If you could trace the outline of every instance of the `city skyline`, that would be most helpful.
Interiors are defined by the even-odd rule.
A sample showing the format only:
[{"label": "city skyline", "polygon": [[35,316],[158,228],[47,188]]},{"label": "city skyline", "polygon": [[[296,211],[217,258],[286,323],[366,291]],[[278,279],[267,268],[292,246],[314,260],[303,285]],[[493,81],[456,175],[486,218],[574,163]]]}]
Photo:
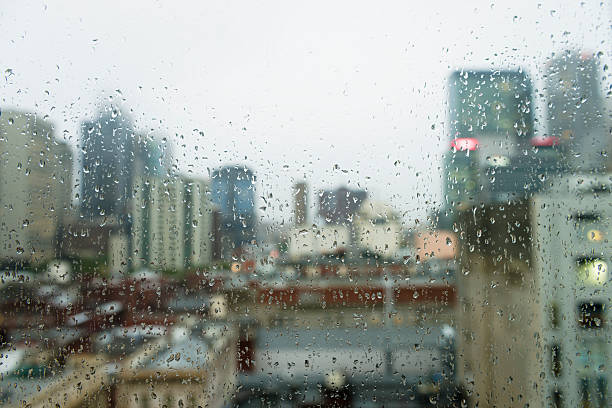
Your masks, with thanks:
[{"label": "city skyline", "polygon": [[[259,176],[257,191],[273,191],[276,203],[260,214],[263,220],[290,221],[292,183],[300,179],[323,180],[324,184],[313,183],[309,202],[315,203],[314,191],[350,182],[350,188],[360,188],[398,207],[408,225],[425,216],[434,201],[440,204],[442,179],[439,160],[446,147],[446,85],[449,73],[456,69],[524,68],[533,77],[535,89],[543,89],[544,66],[551,56],[566,49],[585,49],[607,62],[609,45],[609,4],[570,7],[544,2],[540,5],[528,3],[505,7],[483,3],[473,7],[425,5],[416,10],[396,4],[374,14],[372,26],[363,26],[360,21],[371,14],[369,7],[335,5],[323,16],[296,22],[294,9],[278,6],[240,7],[229,4],[227,10],[188,8],[190,13],[158,7],[144,12],[141,20],[128,23],[122,15],[138,5],[86,10],[77,4],[62,11],[50,5],[10,5],[0,16],[8,29],[24,35],[3,47],[6,55],[14,55],[16,45],[25,51],[5,69],[5,106],[28,106],[53,120],[59,137],[76,144],[78,123],[96,112],[100,99],[125,100],[139,129],[161,132],[176,149],[174,165],[187,174],[208,177],[208,170],[227,163],[247,162]],[[535,91],[536,118],[543,121],[545,103]],[[11,23],[16,12],[29,17],[17,26]],[[51,64],[44,63],[56,50],[63,54]],[[105,22],[112,17],[120,29],[114,32]],[[470,19],[492,22],[473,28]],[[170,28],[180,20],[184,35]],[[240,34],[244,28],[254,34],[248,41]],[[80,30],[77,36],[69,34],[75,26]],[[73,87],[79,94],[62,91]],[[308,16],[313,12],[306,8],[301,14]],[[587,17],[593,24],[579,24]],[[430,42],[416,41],[429,36]],[[71,53],[88,57],[76,59]],[[272,35],[280,30],[286,35]]]},{"label": "city skyline", "polygon": [[0,336],[0,402],[4,406],[111,408],[136,407],[391,407],[490,408],[502,406],[607,408],[610,404],[612,260],[612,72],[612,2],[565,4],[560,0],[503,4],[480,1],[454,4],[389,2],[381,6],[358,2],[187,2],[178,5],[139,0],[98,5],[68,0],[60,6],[27,0],[0,8],[0,21],[9,34],[0,47],[6,57],[0,104]]}]

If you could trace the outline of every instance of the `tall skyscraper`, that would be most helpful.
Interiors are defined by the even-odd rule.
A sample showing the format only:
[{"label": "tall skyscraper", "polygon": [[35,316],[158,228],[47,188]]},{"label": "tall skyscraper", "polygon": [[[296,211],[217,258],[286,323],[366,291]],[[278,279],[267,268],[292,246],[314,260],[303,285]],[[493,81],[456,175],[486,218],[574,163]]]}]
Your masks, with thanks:
[{"label": "tall skyscraper", "polygon": [[63,220],[70,210],[72,177],[72,151],[68,145],[53,138],[53,125],[32,113],[15,111],[3,111],[0,120],[0,136],[2,140],[0,147],[0,233],[2,239],[0,254],[3,262],[14,262],[39,263],[59,255],[59,245]]},{"label": "tall skyscraper", "polygon": [[158,177],[169,176],[168,171],[171,155],[155,137],[135,131],[132,120],[115,107],[110,107],[103,110],[96,121],[87,121],[82,124],[82,160],[81,183],[82,187],[81,202],[81,213],[90,219],[107,216],[114,218],[127,233],[130,229],[129,220],[130,202],[134,196],[133,186],[135,177]]},{"label": "tall skyscraper", "polygon": [[453,73],[449,81],[450,129],[449,151],[445,160],[445,194],[448,207],[453,207],[472,204],[478,202],[501,202],[520,198],[541,187],[541,181],[538,177],[538,164],[542,159],[531,154],[534,132],[531,82],[525,73],[520,71],[462,71]]},{"label": "tall skyscraper", "polygon": [[229,165],[218,169],[213,172],[211,179],[211,192],[213,204],[217,206],[220,216],[220,226],[222,238],[221,250],[225,255],[251,242],[255,239],[255,226],[256,222],[255,207],[255,176],[251,170],[243,165]]},{"label": "tall skyscraper", "polygon": [[600,172],[604,170],[607,158],[604,152],[609,148],[604,113],[604,103],[600,78],[598,62],[592,55],[583,54],[573,51],[565,51],[551,60],[547,67],[546,78],[546,88],[548,103],[547,118],[549,134],[558,140],[559,148],[563,154],[563,161],[571,171],[590,172]]},{"label": "tall skyscraper", "polygon": [[131,179],[133,171],[135,142],[133,125],[130,119],[126,116],[116,107],[108,107],[101,112],[97,120],[93,121],[87,121],[82,124],[82,166],[81,183],[82,187],[81,208],[83,215],[89,217],[112,216],[122,217],[127,211]]}]

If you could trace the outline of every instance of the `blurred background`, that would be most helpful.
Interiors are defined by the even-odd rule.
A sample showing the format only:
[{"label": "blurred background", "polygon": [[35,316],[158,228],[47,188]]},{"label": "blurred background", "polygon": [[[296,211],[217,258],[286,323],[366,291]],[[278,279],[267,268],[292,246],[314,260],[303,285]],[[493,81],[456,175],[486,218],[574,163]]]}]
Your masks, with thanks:
[{"label": "blurred background", "polygon": [[610,398],[609,362],[611,333],[606,322],[612,293],[607,267],[611,259],[611,89],[612,6],[607,2],[476,2],[468,4],[406,4],[394,1],[377,7],[364,2],[309,3],[187,2],[175,5],[141,1],[93,5],[71,0],[54,4],[26,0],[2,7],[0,136],[0,402],[10,406],[114,407],[119,406],[275,406],[608,407]]}]

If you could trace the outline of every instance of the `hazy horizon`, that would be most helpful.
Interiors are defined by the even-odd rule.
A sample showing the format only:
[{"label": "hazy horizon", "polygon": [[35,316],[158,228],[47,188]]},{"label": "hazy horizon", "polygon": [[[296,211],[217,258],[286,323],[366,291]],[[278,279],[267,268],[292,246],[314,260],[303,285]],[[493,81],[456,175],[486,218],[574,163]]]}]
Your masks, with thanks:
[{"label": "hazy horizon", "polygon": [[227,163],[246,163],[258,175],[257,196],[273,194],[272,205],[257,214],[265,221],[290,221],[293,204],[290,187],[298,180],[307,180],[310,190],[310,216],[312,221],[317,190],[341,186],[366,189],[373,199],[389,203],[403,215],[406,226],[421,218],[442,199],[440,153],[447,148],[446,83],[449,74],[456,69],[525,69],[533,81],[538,132],[546,132],[542,119],[545,104],[542,78],[544,66],[553,53],[575,48],[603,54],[602,61],[610,61],[610,4],[574,4],[544,1],[539,5],[526,0],[507,6],[482,1],[475,5],[424,3],[415,6],[394,1],[381,8],[354,2],[292,4],[277,1],[261,4],[234,1],[146,7],[143,2],[88,5],[73,0],[49,5],[39,2],[9,3],[0,12],[6,40],[0,48],[5,56],[2,109],[16,108],[46,115],[56,125],[56,136],[70,142],[77,154],[80,122],[93,119],[102,103],[118,102],[130,110],[138,130],[169,138],[179,172],[208,177],[208,170]]}]

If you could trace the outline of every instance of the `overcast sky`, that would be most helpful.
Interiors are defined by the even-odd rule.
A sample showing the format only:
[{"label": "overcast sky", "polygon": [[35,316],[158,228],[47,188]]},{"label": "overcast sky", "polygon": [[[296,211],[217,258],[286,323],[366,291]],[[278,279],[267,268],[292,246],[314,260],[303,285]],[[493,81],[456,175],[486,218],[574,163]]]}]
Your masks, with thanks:
[{"label": "overcast sky", "polygon": [[16,107],[49,116],[56,126],[57,134],[77,146],[79,122],[94,115],[102,100],[124,100],[141,130],[153,129],[172,144],[177,166],[182,172],[208,176],[208,169],[227,163],[247,163],[258,174],[257,196],[273,194],[272,207],[260,212],[264,219],[287,220],[291,217],[291,186],[296,180],[307,179],[312,190],[343,185],[366,188],[373,198],[393,204],[410,226],[441,198],[440,153],[448,147],[446,131],[446,80],[451,71],[463,68],[523,68],[529,72],[540,94],[542,69],[552,54],[568,48],[602,52],[606,62],[611,50],[610,5],[596,1],[556,2],[526,0],[506,2],[452,2],[262,1],[199,1],[185,2],[105,1],[101,2],[65,1],[20,1],[7,2],[0,8],[2,109]]}]

